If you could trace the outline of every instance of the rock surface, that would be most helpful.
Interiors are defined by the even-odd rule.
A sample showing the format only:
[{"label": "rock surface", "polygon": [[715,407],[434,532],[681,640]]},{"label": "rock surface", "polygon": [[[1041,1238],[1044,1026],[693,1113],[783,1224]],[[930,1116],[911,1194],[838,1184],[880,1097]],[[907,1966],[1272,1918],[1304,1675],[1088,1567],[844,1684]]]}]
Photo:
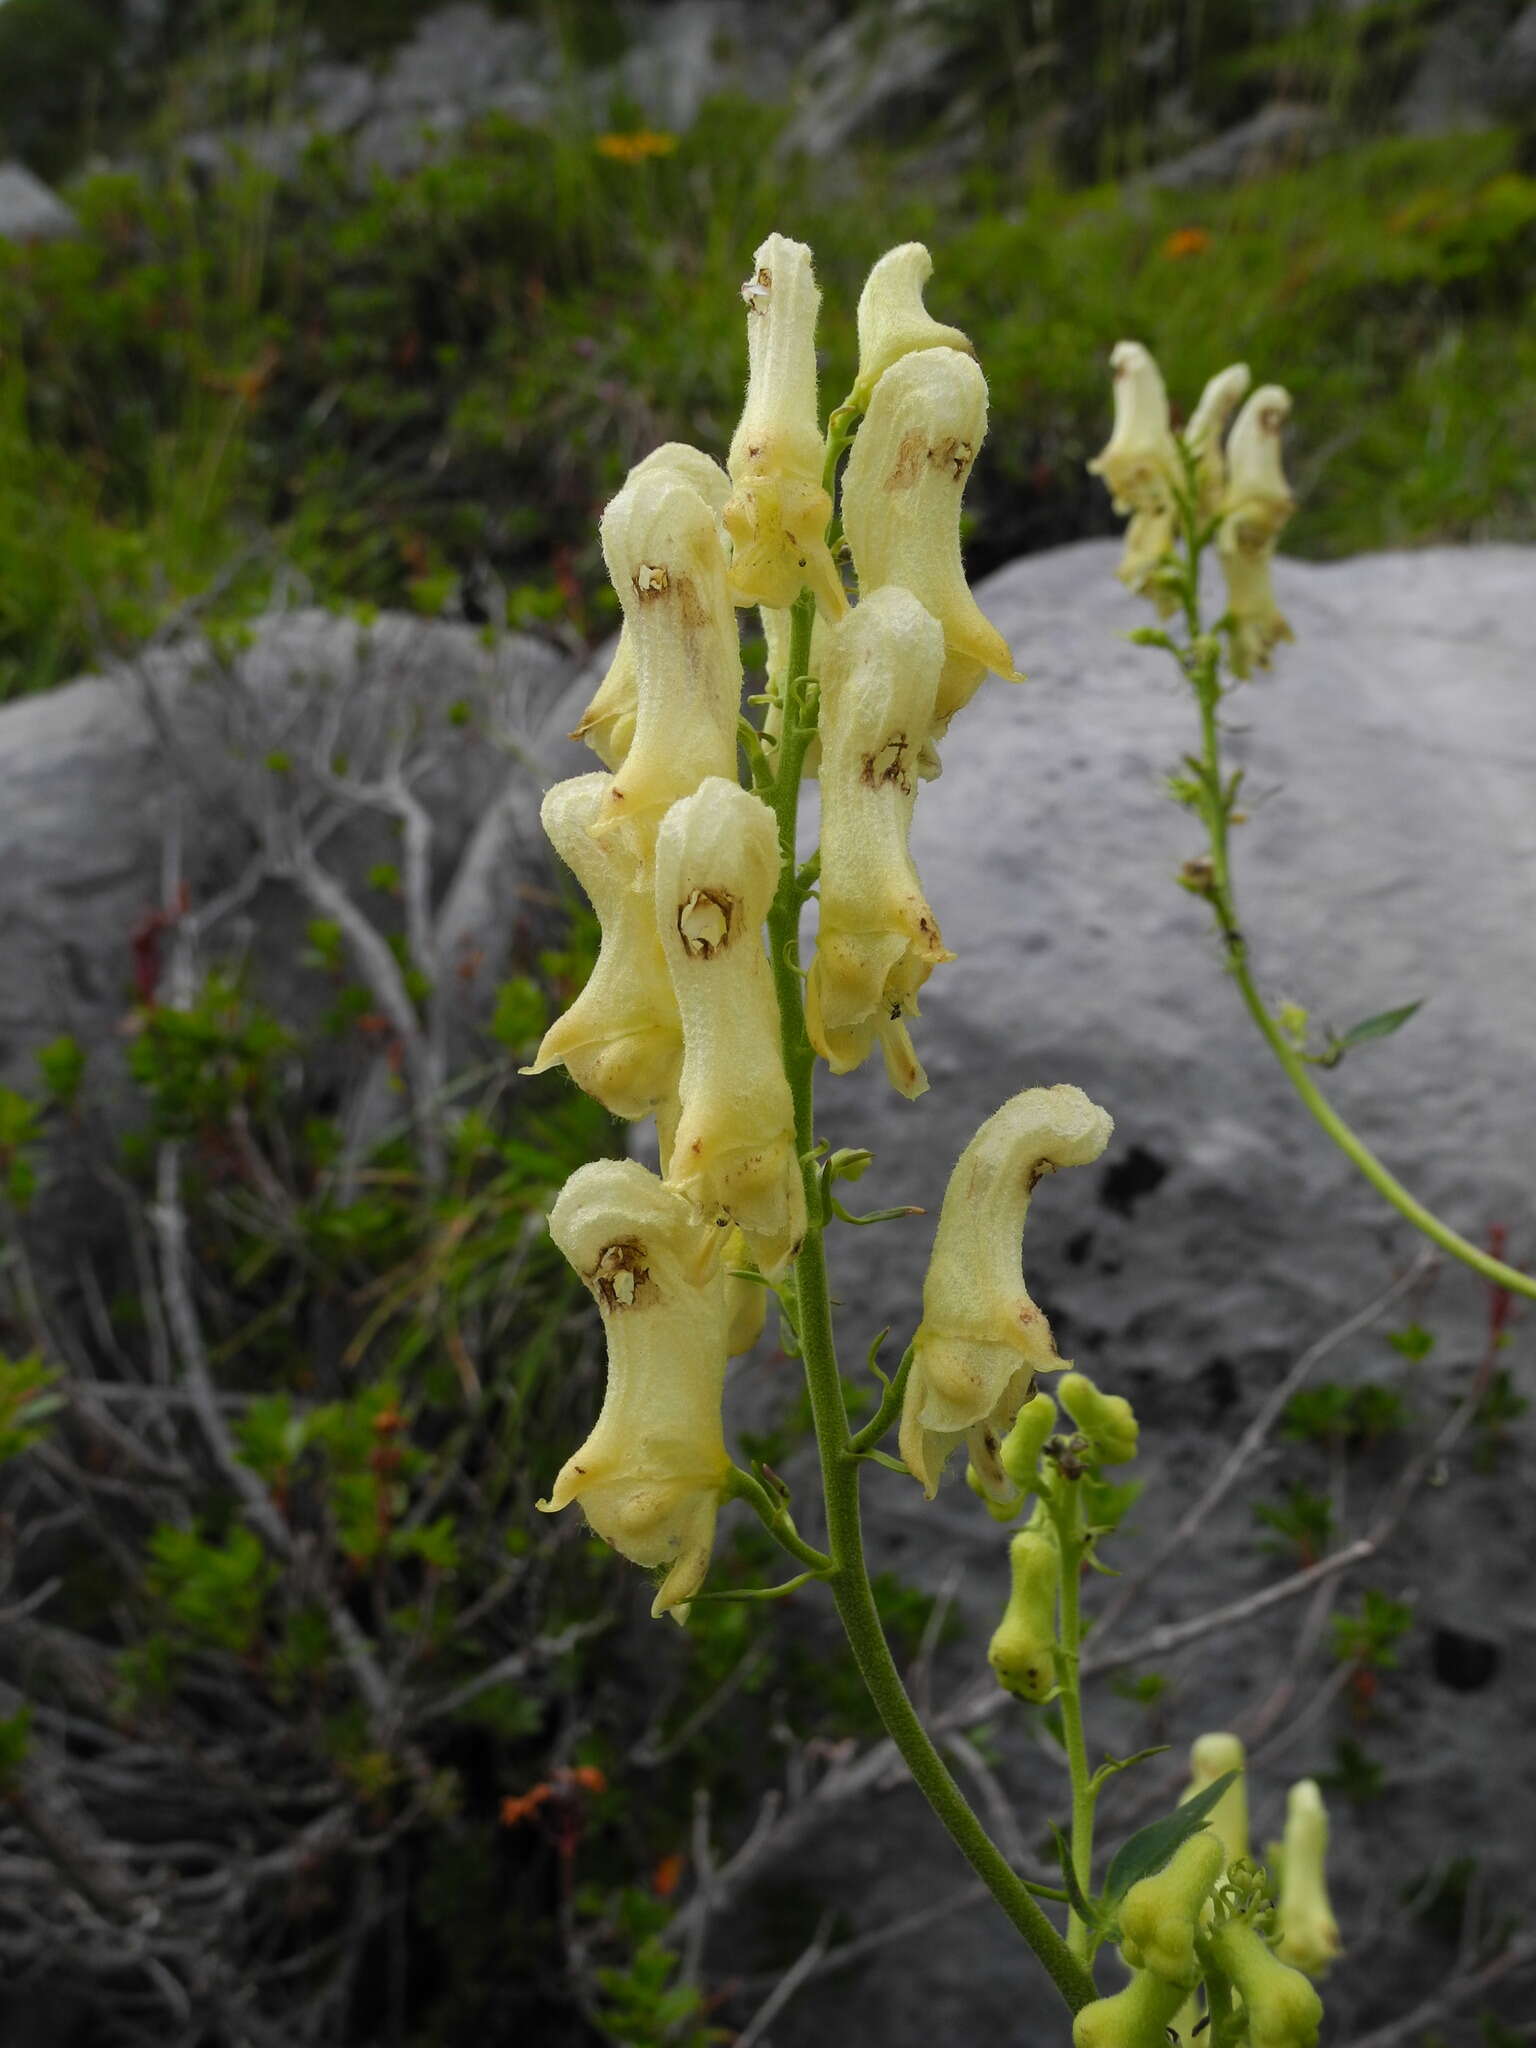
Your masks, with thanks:
[{"label": "rock surface", "polygon": [[[0,709],[0,925],[8,966],[0,996],[0,1081],[26,1091],[36,1089],[35,1051],[64,1031],[95,1053],[116,1045],[134,994],[135,961],[163,901],[166,845],[177,845],[191,909],[198,910],[247,871],[264,817],[323,821],[338,799],[314,779],[314,764],[344,754],[353,781],[375,777],[402,739],[406,769],[435,829],[434,881],[441,901],[476,827],[494,814],[507,829],[471,943],[485,953],[481,970],[463,982],[466,1001],[492,988],[518,918],[528,912],[520,888],[544,867],[536,776],[529,770],[564,663],[540,642],[512,635],[489,651],[472,629],[386,614],[371,627],[311,609],[269,617],[227,668],[197,641],[149,654],[139,663]],[[288,1020],[301,1025],[330,999],[322,980],[302,965],[304,925],[314,913],[286,881],[268,880],[208,949],[216,959],[251,950],[254,986]],[[324,862],[349,888],[362,889],[371,863],[400,858],[393,823],[342,802],[348,821],[323,839]]]},{"label": "rock surface", "polygon": [[[957,960],[934,974],[914,1033],[934,1086],[909,1105],[872,1070],[821,1085],[818,1135],[877,1153],[856,1194],[860,1209],[916,1201],[928,1217],[839,1235],[831,1254],[847,1370],[883,1323],[903,1342],[918,1316],[922,1268],[949,1167],[976,1123],[1018,1088],[1070,1079],[1112,1110],[1118,1130],[1099,1167],[1060,1173],[1038,1191],[1026,1236],[1024,1270],[1069,1356],[1139,1405],[1150,1488],[1120,1562],[1175,1519],[1288,1364],[1404,1269],[1416,1242],[1300,1109],[1224,978],[1204,906],[1174,883],[1198,831],[1160,787],[1193,739],[1193,712],[1166,658],[1120,637],[1147,616],[1113,581],[1114,545],[1090,542],[1016,562],[979,591],[1032,680],[1020,688],[989,681],[943,745],[944,775],[921,792],[914,836],[919,872]],[[1536,1092],[1531,1083],[1536,984],[1536,737],[1529,651],[1536,637],[1536,550],[1494,547],[1279,566],[1276,583],[1299,642],[1231,705],[1231,757],[1246,767],[1248,823],[1235,835],[1240,896],[1262,985],[1340,1026],[1421,995],[1427,1006],[1397,1038],[1353,1052],[1325,1086],[1406,1185],[1474,1240],[1500,1222],[1518,1262],[1536,1255]],[[1300,1603],[1239,1633],[1141,1663],[1170,1681],[1153,1716],[1096,1687],[1094,1750],[1176,1744],[1143,1781],[1169,1804],[1189,1739],[1282,1702],[1253,1783],[1257,1841],[1277,1833],[1285,1786],[1356,1741],[1385,1774],[1386,1797],[1357,1807],[1335,1796],[1335,1900],[1353,1956],[1331,1987],[1330,2039],[1399,2015],[1451,1970],[1453,1953],[1400,1913],[1399,1891],[1466,1849],[1513,1913],[1532,1902],[1525,1845],[1536,1826],[1536,1791],[1525,1764],[1536,1679],[1528,1562],[1536,1532],[1535,1460],[1528,1431],[1485,1473],[1463,1445],[1366,1583],[1415,1602],[1420,1623],[1367,1722],[1319,1694],[1333,1663],[1326,1649],[1292,1701],[1276,1694],[1295,1662]],[[905,2048],[939,2037],[1059,2041],[1060,2021],[998,1912],[982,1900],[856,1973],[810,1985],[773,2029],[780,2048],[845,2036]],[[872,1470],[864,1487],[873,1553],[936,1592],[954,1580],[964,1644],[939,1664],[938,1701],[973,1683],[1006,1587],[1006,1543],[953,1474],[931,1507],[900,1477]],[[851,1809],[778,1881],[813,1901],[840,1902],[863,1933],[964,1886],[965,1868],[911,1792]],[[1395,1308],[1386,1329],[1420,1318],[1438,1337],[1430,1367],[1413,1369],[1374,1333],[1344,1347],[1318,1377],[1386,1381],[1432,1429],[1484,1350],[1489,1299],[1471,1275],[1447,1266],[1429,1298]],[[1255,1591],[1285,1568],[1260,1551],[1251,1511],[1299,1469],[1274,1450],[1118,1635]],[[1060,1770],[1036,1712],[1013,1708],[990,1723],[1037,1868],[1050,1861],[1037,1823],[1064,1804]],[[1342,1526],[1352,1536],[1405,1454],[1398,1439],[1354,1470]],[[759,1356],[736,1383],[745,1408],[792,1384],[791,1364]],[[1139,1790],[1105,1802],[1110,1840],[1126,1830]],[[1467,1697],[1463,1638],[1473,1636],[1479,1691]],[[723,1962],[764,1962],[744,1937]],[[1326,1462],[1298,1468],[1326,1490]]]},{"label": "rock surface", "polygon": [[21,242],[58,239],[77,233],[78,223],[72,210],[21,163],[0,163],[0,239]]}]

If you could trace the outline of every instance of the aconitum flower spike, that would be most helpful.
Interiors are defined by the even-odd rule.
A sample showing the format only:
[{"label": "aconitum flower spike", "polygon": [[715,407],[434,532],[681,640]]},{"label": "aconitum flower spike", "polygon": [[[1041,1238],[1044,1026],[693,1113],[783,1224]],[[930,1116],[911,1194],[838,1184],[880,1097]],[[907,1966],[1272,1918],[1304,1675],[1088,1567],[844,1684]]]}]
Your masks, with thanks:
[{"label": "aconitum flower spike", "polygon": [[934,965],[951,959],[914,868],[907,842],[916,794],[918,751],[930,728],[944,649],[941,628],[909,591],[890,584],[870,594],[826,639],[821,666],[822,799],[817,947],[806,990],[806,1021],[811,1042],[836,1074],[859,1066],[879,1041],[892,1086],[911,1099],[928,1087],[905,1024]]},{"label": "aconitum flower spike", "polygon": [[978,1478],[1000,1499],[1008,1496],[1008,1480],[999,1458],[999,1439],[1009,1430],[1037,1372],[1063,1369],[1045,1316],[1032,1301],[1020,1275],[1020,1242],[1033,1190],[1042,1176],[1063,1166],[1091,1163],[1102,1154],[1113,1128],[1112,1119],[1077,1087],[1062,1085],[1019,1093],[985,1121],[963,1151],[948,1183],[923,1292],[923,1312],[905,1393],[900,1432],[901,1456],[932,1498],[945,1461],[964,1437]]},{"label": "aconitum flower spike", "polygon": [[817,410],[815,332],[820,293],[814,281],[811,252],[806,246],[774,233],[756,250],[752,274],[741,289],[746,304],[749,371],[745,406],[729,449],[728,464],[733,490],[722,516],[732,543],[731,586],[737,603],[788,608],[808,586],[827,617],[838,618],[847,607],[842,582],[824,538],[833,506],[822,482],[823,449]]},{"label": "aconitum flower spike", "polygon": [[665,1573],[651,1611],[657,1615],[686,1606],[707,1572],[719,1502],[731,1467],[722,1432],[721,1407],[726,1355],[725,1283],[713,1230],[699,1220],[690,1203],[637,1162],[603,1159],[577,1168],[549,1213],[550,1236],[598,1301],[608,1345],[608,1384],[598,1421],[582,1447],[565,1463],[542,1510],[549,1513],[579,1501],[592,1529],[630,1561]]},{"label": "aconitum flower spike", "polygon": [[1327,1890],[1326,1867],[1328,1816],[1317,1782],[1304,1778],[1290,1788],[1281,1857],[1278,1908],[1280,1936],[1277,1951],[1281,1959],[1314,1978],[1325,1974],[1340,1951],[1340,1935]]},{"label": "aconitum flower spike", "polygon": [[1292,407],[1289,395],[1280,387],[1268,384],[1253,393],[1237,417],[1226,446],[1227,480],[1216,544],[1227,584],[1232,669],[1240,677],[1249,677],[1255,667],[1268,668],[1273,647],[1295,637],[1274,598],[1270,565],[1278,538],[1295,507],[1282,467],[1282,433]]},{"label": "aconitum flower spike", "polygon": [[595,840],[591,830],[609,793],[611,777],[597,772],[561,782],[547,792],[540,812],[544,829],[559,856],[574,872],[598,916],[602,933],[597,959],[582,992],[546,1033],[532,1064],[521,1071],[534,1075],[563,1063],[575,1083],[615,1115],[632,1120],[655,1112],[675,1093],[682,1060],[682,1025],[655,924],[653,896],[644,862],[618,833]]},{"label": "aconitum flower spike", "polygon": [[878,259],[866,279],[857,308],[859,367],[850,402],[859,410],[866,409],[881,376],[900,358],[924,349],[943,346],[974,356],[973,344],[960,330],[935,321],[923,303],[924,288],[933,273],[933,259],[923,243],[912,242],[895,247]]},{"label": "aconitum flower spike", "polygon": [[841,492],[843,517],[862,598],[889,584],[908,589],[941,626],[946,650],[933,712],[935,736],[941,736],[954,714],[970,700],[988,670],[1010,681],[1021,680],[1005,640],[978,606],[963,573],[959,533],[962,493],[987,430],[987,386],[975,359],[950,347],[931,347],[901,357],[880,377],[850,455]]},{"label": "aconitum flower spike", "polygon": [[[1175,488],[1182,474],[1179,453],[1172,432],[1166,387],[1154,358],[1141,343],[1126,340],[1117,344],[1110,357],[1114,378],[1114,421],[1110,440],[1098,457],[1087,464],[1090,474],[1101,476],[1110,490],[1115,511],[1130,516],[1124,555],[1116,574],[1137,594],[1144,592],[1152,572],[1172,550],[1176,525]],[[1154,592],[1160,610],[1171,610],[1171,600]]]},{"label": "aconitum flower spike", "polygon": [[[620,768],[634,738],[638,685],[633,637],[627,619],[620,631],[617,647],[607,672],[569,738],[586,742],[610,771]],[[718,525],[731,488],[729,476],[712,458],[685,443],[668,442],[658,447],[631,469],[625,486],[644,476],[665,475],[694,488],[710,508]]]},{"label": "aconitum flower spike", "polygon": [[684,1055],[679,1088],[681,1112],[668,1163],[668,1180],[711,1217],[720,1212],[739,1225],[761,1270],[776,1276],[798,1248],[806,1223],[804,1187],[795,1139],[793,1104],[783,1065],[778,1007],[761,931],[779,880],[779,850],[775,819],[765,804],[732,781],[712,776],[668,812],[657,839],[655,917],[682,1019]]},{"label": "aconitum flower spike", "polygon": [[599,835],[621,827],[639,853],[649,850],[664,812],[711,775],[735,775],[741,688],[741,661],[735,611],[727,588],[725,558],[711,508],[697,490],[668,470],[635,475],[604,511],[601,530],[604,555],[633,649],[636,684],[635,732],[593,828]]}]

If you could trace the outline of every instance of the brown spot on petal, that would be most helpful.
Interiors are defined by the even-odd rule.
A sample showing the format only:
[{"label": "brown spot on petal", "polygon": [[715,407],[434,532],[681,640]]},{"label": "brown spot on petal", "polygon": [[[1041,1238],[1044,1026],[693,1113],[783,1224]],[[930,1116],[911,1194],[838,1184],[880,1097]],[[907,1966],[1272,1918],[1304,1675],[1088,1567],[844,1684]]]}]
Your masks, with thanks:
[{"label": "brown spot on petal", "polygon": [[643,1305],[654,1289],[643,1247],[635,1241],[617,1241],[603,1248],[588,1282],[605,1313],[615,1313]]},{"label": "brown spot on petal", "polygon": [[640,563],[632,580],[635,591],[642,602],[654,600],[667,592],[670,582],[668,571],[665,565]]},{"label": "brown spot on petal", "polygon": [[905,436],[899,448],[896,460],[885,481],[885,488],[889,490],[908,489],[917,482],[928,454],[926,438],[921,429],[914,429]]},{"label": "brown spot on petal", "polygon": [[677,930],[688,958],[708,961],[724,951],[731,941],[736,898],[725,890],[695,890],[677,911]]},{"label": "brown spot on petal", "polygon": [[894,784],[904,795],[911,792],[911,780],[906,763],[906,754],[910,743],[905,731],[895,733],[878,749],[864,757],[861,773],[861,780],[871,789]]}]

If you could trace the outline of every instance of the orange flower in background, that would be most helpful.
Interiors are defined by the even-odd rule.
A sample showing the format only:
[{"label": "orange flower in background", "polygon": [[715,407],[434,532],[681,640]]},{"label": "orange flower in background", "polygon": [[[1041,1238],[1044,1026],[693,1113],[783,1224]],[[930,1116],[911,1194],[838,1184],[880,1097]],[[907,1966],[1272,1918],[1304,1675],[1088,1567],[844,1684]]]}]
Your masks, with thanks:
[{"label": "orange flower in background", "polygon": [[670,1898],[675,1894],[682,1876],[685,1860],[681,1853],[674,1852],[661,1857],[651,1874],[651,1884],[654,1895],[662,1899]]},{"label": "orange flower in background", "polygon": [[1210,247],[1211,237],[1208,231],[1195,225],[1175,230],[1168,235],[1162,244],[1161,253],[1166,259],[1179,260],[1203,253]]},{"label": "orange flower in background", "polygon": [[661,131],[639,130],[628,132],[607,133],[598,137],[595,144],[597,152],[613,160],[632,163],[673,153],[679,144],[676,135]]},{"label": "orange flower in background", "polygon": [[506,1796],[500,1803],[499,1820],[503,1827],[512,1828],[529,1818],[549,1802],[578,1790],[595,1796],[607,1790],[606,1776],[597,1766],[579,1766],[574,1768],[563,1767],[556,1770],[550,1779],[536,1784],[523,1794]]}]

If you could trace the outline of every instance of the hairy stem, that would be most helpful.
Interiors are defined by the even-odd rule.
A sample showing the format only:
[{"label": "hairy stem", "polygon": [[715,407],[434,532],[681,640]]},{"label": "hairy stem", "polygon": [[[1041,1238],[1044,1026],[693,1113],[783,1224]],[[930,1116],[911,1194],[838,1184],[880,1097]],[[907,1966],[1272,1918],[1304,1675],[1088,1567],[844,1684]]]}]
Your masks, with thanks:
[{"label": "hairy stem", "polygon": [[799,1333],[819,1453],[832,1564],[828,1583],[861,1676],[891,1738],[938,1818],[1046,1969],[1074,2014],[1098,1994],[1083,1960],[1074,1955],[991,1838],[940,1757],[903,1686],[883,1631],[864,1558],[859,1497],[861,1459],[853,1448],[836,1355],[827,1276],[819,1170],[813,1153],[813,1054],[806,1031],[796,947],[804,894],[796,864],[796,810],[801,769],[811,734],[806,707],[813,601],[804,593],[794,609],[788,673],[783,682],[783,723],[772,800],[780,833],[781,884],[768,920],[772,964],[779,1001],[783,1052],[794,1101],[797,1143],[805,1177],[809,1223],[795,1267]]},{"label": "hairy stem", "polygon": [[[1091,1896],[1093,1845],[1096,1800],[1088,1764],[1080,1682],[1081,1619],[1080,1591],[1084,1547],[1079,1489],[1075,1483],[1059,1476],[1046,1499],[1056,1526],[1061,1556],[1060,1615],[1057,1649],[1058,1695],[1072,1791],[1070,1850],[1073,1870],[1084,1897]],[[1093,1932],[1074,1911],[1069,1917],[1068,1944],[1073,1954],[1086,1962],[1092,1958]]]},{"label": "hairy stem", "polygon": [[1201,541],[1190,519],[1184,527],[1189,560],[1183,604],[1192,644],[1183,653],[1183,664],[1197,696],[1201,724],[1202,812],[1209,835],[1210,880],[1206,892],[1222,937],[1228,966],[1247,1010],[1296,1093],[1320,1127],[1383,1198],[1428,1239],[1493,1285],[1536,1300],[1536,1278],[1498,1259],[1456,1232],[1410,1193],[1331,1104],[1310,1073],[1308,1061],[1289,1040],[1261,997],[1251,972],[1247,945],[1237,916],[1228,835],[1230,801],[1224,793],[1219,717],[1222,692],[1214,643],[1206,638],[1201,620],[1198,585]]}]

